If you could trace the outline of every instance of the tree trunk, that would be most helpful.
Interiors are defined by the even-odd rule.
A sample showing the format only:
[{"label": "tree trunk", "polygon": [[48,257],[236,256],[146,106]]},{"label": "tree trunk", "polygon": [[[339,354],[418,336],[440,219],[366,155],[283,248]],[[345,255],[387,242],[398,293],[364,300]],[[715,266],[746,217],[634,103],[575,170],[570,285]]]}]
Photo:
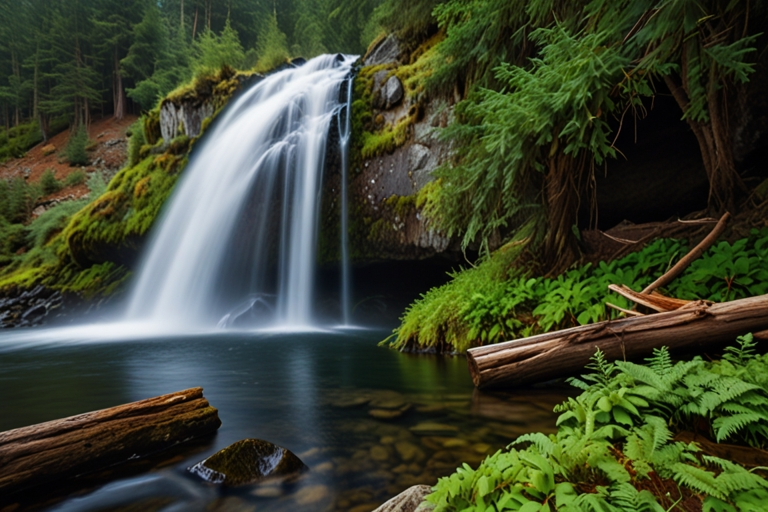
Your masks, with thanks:
[{"label": "tree trunk", "polygon": [[471,377],[478,388],[501,386],[517,386],[569,376],[581,372],[599,347],[609,360],[642,358],[652,354],[653,349],[666,345],[673,350],[679,350],[715,348],[734,341],[737,336],[750,332],[768,329],[768,294],[755,297],[717,304],[700,303],[695,307],[669,312],[597,323],[468,350],[467,356]]},{"label": "tree trunk", "polygon": [[[731,143],[728,131],[727,113],[725,105],[724,91],[716,90],[712,86],[707,96],[707,103],[709,115],[709,121],[698,121],[686,116],[687,121],[698,141],[704,167],[709,183],[708,206],[721,214],[727,211],[735,212],[737,192],[745,191],[745,186],[735,167]],[[678,83],[668,74],[664,79],[673,96],[683,112],[687,112],[690,104],[690,98],[685,78]],[[682,76],[686,77],[684,68]]]},{"label": "tree trunk", "polygon": [[199,7],[195,5],[195,14],[193,23],[192,36],[192,41],[194,41],[196,34],[196,32],[198,20]]},{"label": "tree trunk", "polygon": [[546,199],[547,222],[543,245],[543,256],[544,272],[549,275],[560,273],[578,259],[579,253],[576,239],[573,229],[577,222],[581,187],[579,180],[583,166],[583,162],[578,162],[571,156],[558,153],[549,160],[544,182],[544,192]]},{"label": "tree trunk", "polygon": [[145,456],[188,440],[215,432],[221,424],[217,412],[203,396],[201,387],[186,390],[115,407],[0,433],[0,495],[5,496],[23,489],[101,469],[137,457]]},{"label": "tree trunk", "polygon": [[123,88],[122,77],[120,72],[119,63],[118,47],[115,45],[114,54],[114,78],[113,82],[114,92],[114,118],[121,121],[125,115],[125,103],[124,99],[125,95]]}]

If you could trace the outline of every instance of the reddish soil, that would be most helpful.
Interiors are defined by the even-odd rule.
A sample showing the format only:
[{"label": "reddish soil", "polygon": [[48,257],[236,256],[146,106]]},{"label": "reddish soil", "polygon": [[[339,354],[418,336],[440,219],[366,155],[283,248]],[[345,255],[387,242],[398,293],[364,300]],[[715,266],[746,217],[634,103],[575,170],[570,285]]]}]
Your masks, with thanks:
[{"label": "reddish soil", "polygon": [[[51,168],[58,180],[63,180],[71,173],[82,169],[87,173],[98,170],[105,171],[111,175],[122,167],[126,159],[127,147],[126,130],[137,118],[130,115],[119,121],[111,117],[93,121],[88,131],[89,138],[96,145],[89,153],[90,164],[82,167],[71,167],[63,156],[70,134],[68,130],[58,134],[47,141],[31,148],[23,158],[10,160],[0,166],[0,178],[9,178],[20,176],[33,183],[39,181],[44,171]],[[38,203],[43,204],[58,200],[83,197],[89,193],[85,183],[67,188],[40,199]],[[49,146],[53,146],[53,152],[46,155],[50,150]]]}]

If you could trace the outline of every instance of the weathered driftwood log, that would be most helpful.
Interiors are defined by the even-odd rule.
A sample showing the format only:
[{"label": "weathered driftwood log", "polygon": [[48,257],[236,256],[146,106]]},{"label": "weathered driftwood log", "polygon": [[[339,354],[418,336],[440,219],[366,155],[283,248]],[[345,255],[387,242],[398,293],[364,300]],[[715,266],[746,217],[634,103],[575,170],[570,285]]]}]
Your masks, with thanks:
[{"label": "weathered driftwood log", "polygon": [[768,294],[729,302],[714,304],[702,302],[675,311],[609,321],[577,327],[469,350],[467,356],[470,373],[477,388],[523,385],[571,375],[581,371],[599,347],[609,359],[633,359],[651,355],[652,349],[667,346],[674,350],[710,347],[734,341],[737,336],[748,332],[768,330]]},{"label": "weathered driftwood log", "polygon": [[215,432],[221,424],[217,409],[213,408],[203,396],[203,388],[195,388],[115,407],[0,433],[0,497],[5,495],[46,482],[77,476],[134,458],[147,455],[191,439]]}]

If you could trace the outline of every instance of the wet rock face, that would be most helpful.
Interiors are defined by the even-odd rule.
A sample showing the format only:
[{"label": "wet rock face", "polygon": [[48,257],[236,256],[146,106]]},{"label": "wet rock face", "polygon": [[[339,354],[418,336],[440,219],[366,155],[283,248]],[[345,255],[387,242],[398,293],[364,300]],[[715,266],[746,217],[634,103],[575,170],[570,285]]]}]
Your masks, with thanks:
[{"label": "wet rock face", "polygon": [[169,101],[164,101],[160,109],[160,128],[163,139],[167,142],[169,142],[178,135],[182,133],[191,138],[196,137],[200,134],[202,128],[202,124],[205,119],[213,115],[215,109],[212,104],[205,102],[197,104],[183,102],[179,104]]},{"label": "wet rock face", "polygon": [[364,61],[364,66],[373,66],[395,62],[399,59],[401,51],[399,43],[394,34],[390,34],[374,47]]},{"label": "wet rock face", "polygon": [[[460,254],[457,242],[446,237],[427,224],[420,211],[415,205],[415,198],[419,191],[433,179],[432,172],[450,159],[451,147],[447,142],[439,139],[438,131],[449,123],[453,109],[452,101],[444,99],[433,99],[417,108],[422,108],[422,116],[410,127],[410,136],[406,143],[390,152],[362,161],[361,167],[354,175],[350,188],[357,213],[368,222],[369,232],[366,243],[372,246],[381,259],[407,260],[428,258],[439,254],[448,255]],[[406,116],[413,106],[407,97],[395,109],[374,111],[374,115],[381,114],[389,124],[395,125]]]},{"label": "wet rock face", "polygon": [[192,473],[211,483],[220,484],[231,487],[255,483],[270,478],[289,478],[309,469],[298,457],[288,450],[263,440],[253,439],[245,439],[235,443],[188,469]]}]

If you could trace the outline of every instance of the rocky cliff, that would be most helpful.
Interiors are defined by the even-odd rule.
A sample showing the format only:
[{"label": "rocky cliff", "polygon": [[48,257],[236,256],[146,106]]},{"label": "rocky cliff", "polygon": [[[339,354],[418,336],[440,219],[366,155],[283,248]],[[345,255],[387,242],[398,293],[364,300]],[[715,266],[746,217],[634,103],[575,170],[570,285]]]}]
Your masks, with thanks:
[{"label": "rocky cliff", "polygon": [[356,80],[353,108],[353,135],[354,143],[350,189],[352,219],[351,238],[355,257],[357,261],[392,259],[422,259],[441,254],[456,254],[458,246],[428,224],[420,211],[418,196],[427,183],[433,179],[431,173],[450,158],[451,146],[439,138],[438,130],[448,125],[453,113],[454,98],[427,97],[423,90],[426,68],[425,61],[437,40],[431,39],[411,55],[404,55],[395,36],[391,35],[374,44],[364,58]]}]

